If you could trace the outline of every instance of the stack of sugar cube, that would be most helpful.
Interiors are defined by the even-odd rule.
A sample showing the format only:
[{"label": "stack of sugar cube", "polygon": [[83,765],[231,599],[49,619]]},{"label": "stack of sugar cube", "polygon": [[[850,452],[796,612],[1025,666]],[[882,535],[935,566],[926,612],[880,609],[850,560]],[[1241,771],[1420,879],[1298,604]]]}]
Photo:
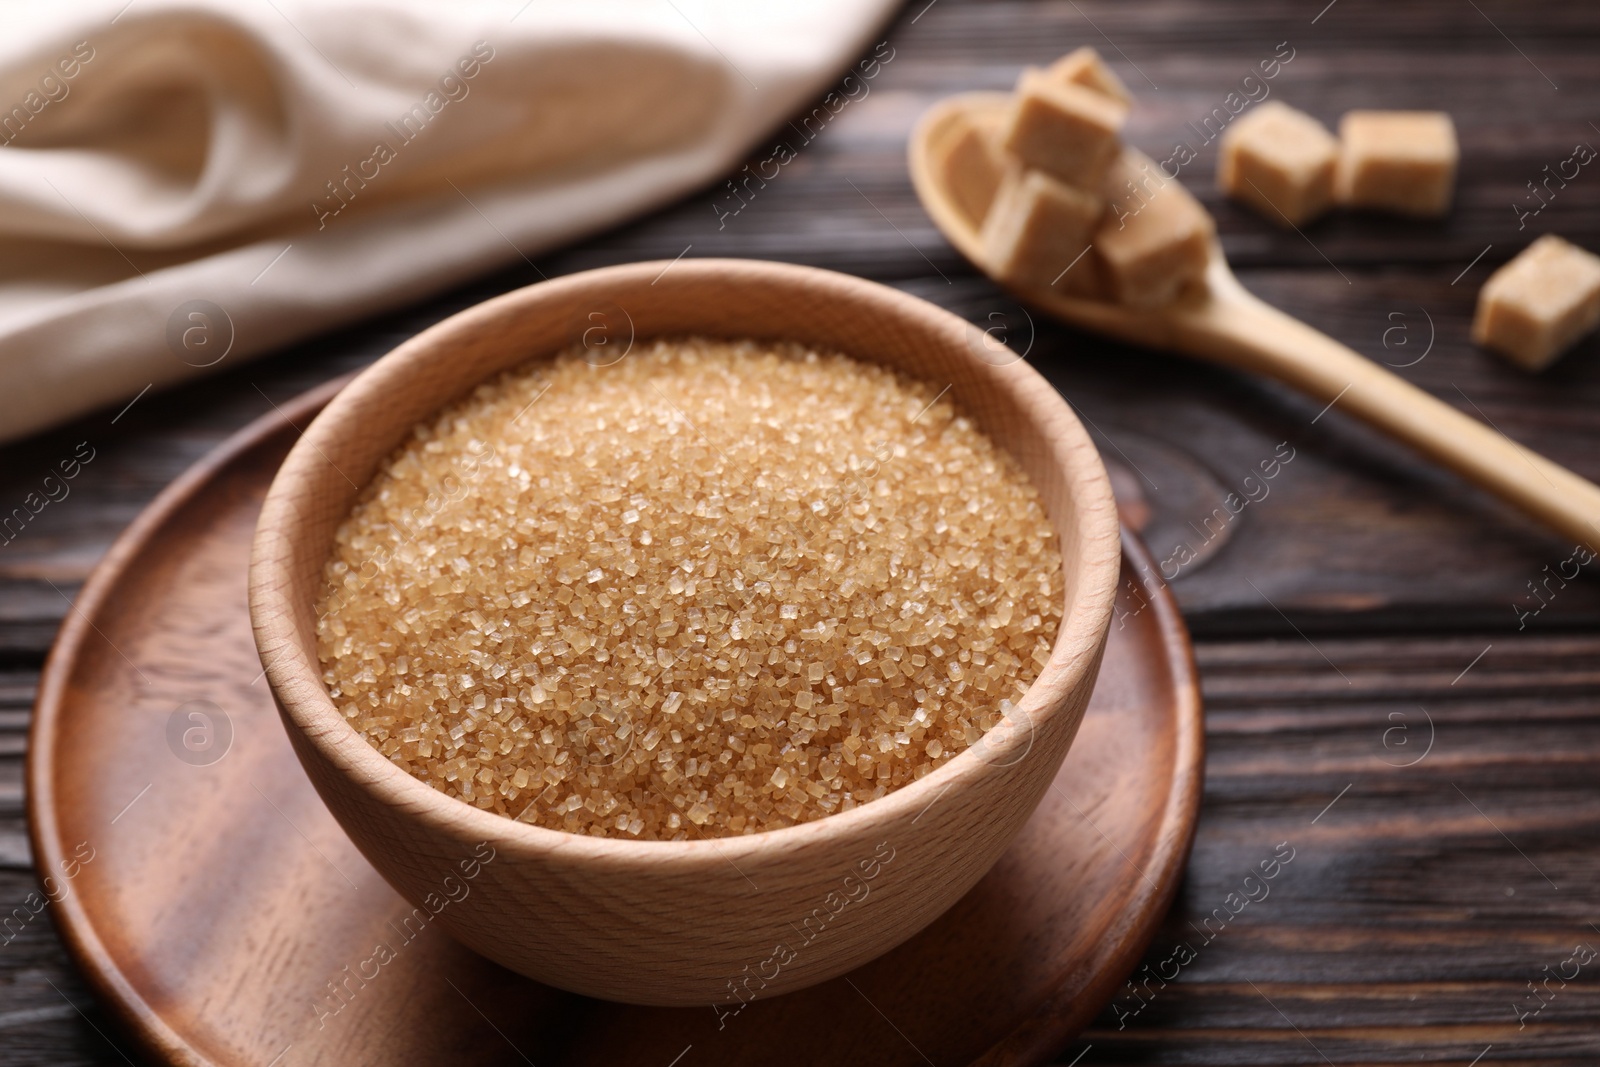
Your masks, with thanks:
[{"label": "stack of sugar cube", "polygon": [[[951,200],[980,236],[982,267],[1005,283],[1143,308],[1165,306],[1188,290],[1201,289],[1215,236],[1214,222],[1197,200],[1149,158],[1120,140],[1133,97],[1091,47],[1074,51],[1048,68],[1024,70],[1007,113],[994,123],[971,115],[943,142],[935,162]],[[1452,120],[1444,112],[1353,110],[1342,116],[1337,137],[1311,116],[1278,101],[1265,101],[1235,121],[1219,139],[1218,185],[1278,225],[1298,228],[1337,206],[1423,218],[1444,216],[1452,202],[1460,152]],[[1526,368],[1539,370],[1600,324],[1600,258],[1550,235],[1538,241],[1494,274],[1481,291],[1473,338]]]},{"label": "stack of sugar cube", "polygon": [[1092,48],[1079,48],[1047,69],[1024,70],[1008,112],[998,125],[984,127],[973,121],[945,142],[943,156],[935,162],[956,205],[980,233],[984,268],[1004,281],[1026,287],[1048,288],[1065,295],[1110,300],[1137,307],[1160,307],[1202,281],[1215,231],[1209,213],[1175,180],[1167,177],[1149,158],[1120,142],[1132,98]]}]

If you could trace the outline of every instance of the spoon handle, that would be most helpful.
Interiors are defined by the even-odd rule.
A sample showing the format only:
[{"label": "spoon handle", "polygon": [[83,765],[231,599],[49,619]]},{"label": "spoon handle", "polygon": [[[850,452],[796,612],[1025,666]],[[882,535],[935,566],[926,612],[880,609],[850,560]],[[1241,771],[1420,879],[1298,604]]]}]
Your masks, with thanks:
[{"label": "spoon handle", "polygon": [[1600,546],[1600,486],[1537,454],[1305,324],[1257,299],[1229,276],[1220,286],[1213,274],[1212,300],[1186,319],[1172,341],[1190,354],[1274,378],[1392,435],[1579,545]]}]

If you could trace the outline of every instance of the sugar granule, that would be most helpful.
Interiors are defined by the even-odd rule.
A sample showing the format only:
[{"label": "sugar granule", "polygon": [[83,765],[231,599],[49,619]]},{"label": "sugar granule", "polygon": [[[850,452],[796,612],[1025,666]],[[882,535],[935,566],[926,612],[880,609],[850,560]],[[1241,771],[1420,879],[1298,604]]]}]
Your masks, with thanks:
[{"label": "sugar granule", "polygon": [[594,366],[578,350],[501,375],[417,429],[381,468],[337,533],[318,606],[318,651],[333,703],[373,746],[414,777],[480,808],[559,830],[629,839],[700,839],[780,828],[853,808],[926,775],[973,744],[1029,686],[1048,657],[1060,620],[1063,591],[1058,539],[1027,476],[934,386],[836,354],[789,344],[682,339],[643,344],[616,365]]}]

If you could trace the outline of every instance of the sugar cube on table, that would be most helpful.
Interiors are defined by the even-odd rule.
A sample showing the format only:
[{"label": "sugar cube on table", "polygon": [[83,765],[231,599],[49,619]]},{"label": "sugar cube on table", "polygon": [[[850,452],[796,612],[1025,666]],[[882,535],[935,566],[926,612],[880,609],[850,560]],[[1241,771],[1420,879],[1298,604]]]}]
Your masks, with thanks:
[{"label": "sugar cube on table", "polygon": [[1225,131],[1221,139],[1217,182],[1227,195],[1256,209],[1268,220],[1280,225],[1299,226],[1320,216],[1332,204],[1334,179],[1339,157],[1339,142],[1317,119],[1277,101],[1267,101],[1245,114]]},{"label": "sugar cube on table", "polygon": [[1014,168],[1005,175],[980,235],[986,268],[1003,281],[1038,287],[1052,287],[1063,293],[1088,296],[1099,295],[1094,265],[1086,254],[1090,237],[1105,208],[1100,196],[1060,181],[1040,171]]},{"label": "sugar cube on table", "polygon": [[1005,128],[1001,144],[1027,166],[1042,170],[1067,183],[1092,190],[1098,187],[1118,151],[1120,131],[1126,118],[1128,105],[1103,93],[1080,85],[1059,83],[1043,70],[1031,69],[1023,72]]},{"label": "sugar cube on table", "polygon": [[1353,110],[1344,114],[1339,124],[1341,151],[1335,183],[1335,198],[1344,205],[1422,217],[1441,216],[1450,210],[1459,155],[1453,121],[1445,112]]},{"label": "sugar cube on table", "polygon": [[1493,273],[1482,288],[1473,325],[1473,340],[1500,353],[1527,370],[1540,370],[1600,324],[1600,257],[1555,236],[1546,234]]},{"label": "sugar cube on table", "polygon": [[1094,90],[1127,105],[1131,104],[1132,96],[1122,81],[1105,64],[1094,48],[1086,46],[1077,49],[1058,60],[1047,69],[1046,74],[1049,79],[1057,84],[1078,86]]},{"label": "sugar cube on table", "polygon": [[942,178],[950,199],[975,228],[982,226],[1008,164],[1007,158],[999,143],[998,130],[963,115],[958,121],[958,128],[936,148],[933,165]]},{"label": "sugar cube on table", "polygon": [[1184,289],[1202,278],[1209,260],[1215,225],[1209,214],[1177,180],[1167,177],[1151,159],[1131,147],[1122,151],[1103,185],[1109,205],[1091,240],[1109,296],[1124,305],[1153,308],[1170,302]]}]

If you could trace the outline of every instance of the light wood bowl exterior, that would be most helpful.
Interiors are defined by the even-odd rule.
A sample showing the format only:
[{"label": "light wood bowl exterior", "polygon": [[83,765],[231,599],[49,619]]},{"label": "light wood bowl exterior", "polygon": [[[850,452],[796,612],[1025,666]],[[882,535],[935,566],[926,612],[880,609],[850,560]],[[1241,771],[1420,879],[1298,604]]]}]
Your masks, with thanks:
[{"label": "light wood bowl exterior", "polygon": [[[309,427],[280,468],[263,507],[251,558],[250,605],[257,650],[299,759],[331,812],[374,867],[414,904],[446,891],[461,862],[493,849],[464,898],[436,916],[457,940],[520,974],[590,996],[643,1004],[702,1005],[775,995],[844,973],[910,938],[958,900],[1002,854],[1050,785],[1082,719],[1104,648],[1119,572],[1118,524],[1104,467],[1082,426],[1053,388],[1024,361],[999,361],[979,330],[958,317],[887,287],[819,269],[736,260],[692,260],[605,268],[528,287],[466,310],[406,342],[353,380]],[[508,820],[442,794],[393,765],[344,722],[320,680],[313,608],[336,527],[380,465],[414,425],[503,369],[553,355],[576,341],[593,309],[609,313],[615,341],[687,334],[796,340],[837,349],[938,384],[1028,471],[1060,536],[1065,580],[1064,620],[1050,660],[1010,721],[932,775],[852,811],[777,831],[699,842],[646,842],[584,837]]]}]

